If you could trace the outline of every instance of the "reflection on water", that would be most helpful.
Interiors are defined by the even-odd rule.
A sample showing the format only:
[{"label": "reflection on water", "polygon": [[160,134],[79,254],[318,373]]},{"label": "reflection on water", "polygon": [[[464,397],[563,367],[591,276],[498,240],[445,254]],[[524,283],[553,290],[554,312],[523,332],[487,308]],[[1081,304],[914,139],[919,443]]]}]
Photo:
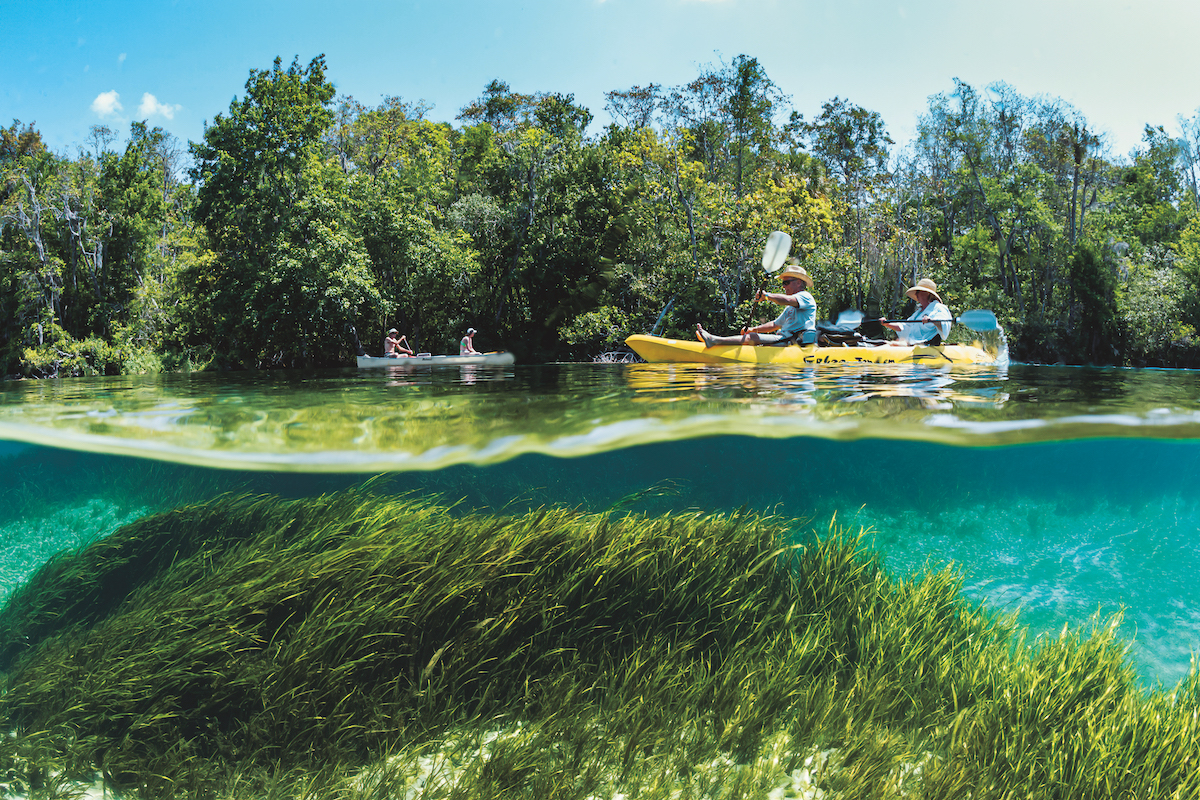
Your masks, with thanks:
[{"label": "reflection on water", "polygon": [[790,368],[683,364],[578,364],[523,367],[394,368],[302,374],[176,375],[10,383],[0,388],[0,438],[230,468],[349,471],[438,469],[460,463],[497,463],[527,452],[579,456],[648,443],[717,434],[775,437],[880,438],[914,439],[975,446],[1100,436],[1200,437],[1200,408],[1191,376],[1180,372],[1014,367],[935,368],[897,365],[834,365]]},{"label": "reflection on water", "polygon": [[786,370],[692,364],[640,364],[627,367],[628,384],[639,394],[661,399],[690,392],[725,398],[739,391],[759,401],[811,406],[814,413],[831,413],[836,404],[875,401],[868,414],[884,411],[892,398],[911,398],[919,402],[902,405],[933,410],[953,409],[956,403],[983,403],[999,407],[1008,399],[1006,391],[1007,369],[994,367],[931,368],[922,366],[881,364],[868,366],[835,364]]}]

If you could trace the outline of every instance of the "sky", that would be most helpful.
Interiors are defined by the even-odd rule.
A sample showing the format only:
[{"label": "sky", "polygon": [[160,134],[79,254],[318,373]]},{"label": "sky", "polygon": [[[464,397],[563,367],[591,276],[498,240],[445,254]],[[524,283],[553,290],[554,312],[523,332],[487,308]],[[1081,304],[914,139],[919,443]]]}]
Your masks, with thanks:
[{"label": "sky", "polygon": [[496,77],[520,93],[553,92],[572,95],[596,116],[588,133],[598,134],[607,122],[604,93],[652,83],[677,87],[742,54],[756,58],[793,108],[811,120],[835,96],[880,114],[897,145],[908,143],[932,95],[952,92],[956,78],[980,89],[1002,80],[1023,96],[1060,98],[1080,112],[1118,158],[1138,146],[1147,123],[1179,135],[1179,117],[1192,118],[1200,108],[1200,3],[1195,0],[765,0],[304,0],[285,2],[250,0],[0,1],[5,70],[0,85],[0,126],[33,123],[52,150],[70,156],[88,148],[91,126],[107,125],[125,141],[132,120],[163,128],[183,143],[202,139],[204,125],[242,95],[251,69],[269,69],[276,57],[305,64],[324,53],[328,77],[341,93],[372,107],[389,95],[433,105],[428,118],[449,122]]}]

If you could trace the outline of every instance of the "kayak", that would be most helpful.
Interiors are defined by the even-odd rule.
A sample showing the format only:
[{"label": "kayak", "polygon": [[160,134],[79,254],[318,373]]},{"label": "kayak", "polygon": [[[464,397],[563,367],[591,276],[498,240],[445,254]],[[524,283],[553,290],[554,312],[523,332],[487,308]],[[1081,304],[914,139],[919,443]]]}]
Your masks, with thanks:
[{"label": "kayak", "polygon": [[503,351],[470,355],[439,355],[421,354],[404,357],[385,357],[357,356],[357,367],[362,368],[432,366],[456,366],[475,365],[498,366],[512,365],[515,360],[512,353]]},{"label": "kayak", "polygon": [[996,357],[977,345],[901,346],[845,346],[791,345],[780,347],[745,345],[721,345],[709,348],[697,340],[678,340],[641,334],[628,337],[625,343],[647,362],[685,362],[722,364],[739,363],[789,365],[807,365],[845,363],[880,364],[923,364],[934,366],[965,364],[993,364]]}]

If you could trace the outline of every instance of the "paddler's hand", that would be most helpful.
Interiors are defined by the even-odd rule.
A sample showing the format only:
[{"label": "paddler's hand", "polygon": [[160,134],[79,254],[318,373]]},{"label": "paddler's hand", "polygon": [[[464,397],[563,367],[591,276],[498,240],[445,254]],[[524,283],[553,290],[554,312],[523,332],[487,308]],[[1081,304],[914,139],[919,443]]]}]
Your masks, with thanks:
[{"label": "paddler's hand", "polygon": [[755,301],[762,301],[767,299],[767,295],[764,290],[760,289],[756,292]]}]

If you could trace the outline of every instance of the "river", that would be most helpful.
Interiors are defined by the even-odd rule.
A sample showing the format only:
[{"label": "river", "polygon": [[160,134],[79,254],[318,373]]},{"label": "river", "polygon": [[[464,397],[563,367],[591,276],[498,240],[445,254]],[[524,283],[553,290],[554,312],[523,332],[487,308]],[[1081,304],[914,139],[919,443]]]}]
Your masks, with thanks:
[{"label": "river", "polygon": [[146,514],[236,490],[300,497],[376,480],[376,491],[431,494],[470,508],[513,510],[552,504],[645,512],[750,508],[785,515],[799,535],[838,524],[860,531],[888,569],[903,576],[949,563],[962,573],[964,594],[998,611],[1015,612],[1034,637],[1121,612],[1131,658],[1145,683],[1173,685],[1186,675],[1200,639],[1199,515],[1195,476],[1200,473],[1200,385],[1194,372],[1013,365],[956,369],[893,366],[793,368],[644,364],[566,364],[556,365],[131,376],[3,383],[0,392],[0,593],[7,594],[57,551],[89,543]]}]

